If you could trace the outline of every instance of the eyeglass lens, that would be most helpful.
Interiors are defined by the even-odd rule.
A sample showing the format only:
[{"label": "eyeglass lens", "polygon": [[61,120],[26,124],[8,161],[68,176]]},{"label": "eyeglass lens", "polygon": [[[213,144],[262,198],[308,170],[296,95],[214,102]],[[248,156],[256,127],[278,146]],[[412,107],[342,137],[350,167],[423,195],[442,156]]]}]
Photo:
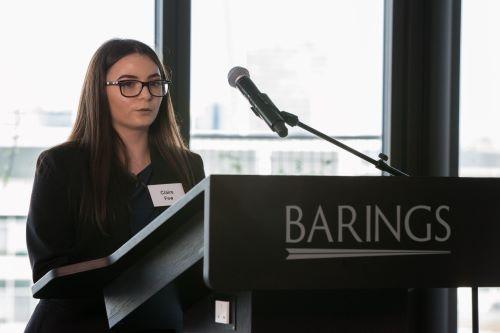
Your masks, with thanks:
[{"label": "eyeglass lens", "polygon": [[[120,81],[120,88],[123,95],[127,97],[131,97],[138,96],[141,92],[143,88],[143,82],[130,80],[131,81]],[[149,89],[150,94],[157,97],[161,97],[166,95],[168,91],[168,83],[164,81],[156,80],[158,81],[150,81],[147,85]]]}]

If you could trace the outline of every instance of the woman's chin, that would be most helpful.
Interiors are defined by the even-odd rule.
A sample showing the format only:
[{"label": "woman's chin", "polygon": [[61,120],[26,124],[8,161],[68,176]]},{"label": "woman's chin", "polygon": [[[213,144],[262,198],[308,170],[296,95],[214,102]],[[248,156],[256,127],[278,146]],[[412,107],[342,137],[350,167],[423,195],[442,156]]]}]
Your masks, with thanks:
[{"label": "woman's chin", "polygon": [[143,121],[141,122],[137,121],[137,122],[130,123],[117,125],[118,124],[114,124],[114,126],[113,126],[117,132],[126,131],[148,131],[150,126],[152,123],[152,121]]}]

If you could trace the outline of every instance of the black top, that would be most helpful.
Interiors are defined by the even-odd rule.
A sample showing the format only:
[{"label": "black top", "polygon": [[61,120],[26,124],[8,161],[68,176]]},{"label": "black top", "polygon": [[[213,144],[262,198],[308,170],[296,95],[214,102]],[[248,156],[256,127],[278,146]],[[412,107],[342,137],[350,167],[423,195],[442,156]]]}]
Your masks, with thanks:
[{"label": "black top", "polygon": [[[89,184],[88,162],[89,158],[88,153],[75,143],[69,142],[44,151],[38,159],[27,222],[26,237],[29,257],[35,282],[51,269],[70,264],[104,257],[111,254],[133,236],[136,223],[132,207],[136,202],[139,207],[142,201],[132,202],[135,179],[128,173],[118,171],[113,180],[125,184],[126,191],[113,191],[111,186],[109,195],[123,197],[125,204],[108,222],[108,233],[104,234],[96,228],[83,228],[84,222],[79,220],[78,208],[83,188]],[[107,319],[101,292],[86,298],[40,300],[26,328],[26,332],[107,332]],[[151,157],[149,184],[179,183],[179,177],[154,147],[150,147]],[[199,155],[189,152],[187,158],[196,183],[204,179],[203,163]],[[169,207],[153,207],[151,215],[156,216]]]},{"label": "black top", "polygon": [[134,235],[156,217],[154,213],[154,206],[149,192],[147,186],[150,180],[152,172],[152,166],[150,164],[137,174],[137,180],[131,199],[131,207],[132,211],[131,228],[132,235]]}]

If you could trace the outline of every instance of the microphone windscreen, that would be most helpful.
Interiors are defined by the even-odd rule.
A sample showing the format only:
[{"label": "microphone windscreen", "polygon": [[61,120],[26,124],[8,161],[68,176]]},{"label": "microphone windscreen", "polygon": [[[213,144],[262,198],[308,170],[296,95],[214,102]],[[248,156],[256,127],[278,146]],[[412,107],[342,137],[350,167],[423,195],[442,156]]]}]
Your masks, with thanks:
[{"label": "microphone windscreen", "polygon": [[246,68],[237,66],[231,69],[228,74],[228,81],[231,87],[236,87],[236,83],[240,77],[244,76],[249,77],[250,77],[249,72]]}]

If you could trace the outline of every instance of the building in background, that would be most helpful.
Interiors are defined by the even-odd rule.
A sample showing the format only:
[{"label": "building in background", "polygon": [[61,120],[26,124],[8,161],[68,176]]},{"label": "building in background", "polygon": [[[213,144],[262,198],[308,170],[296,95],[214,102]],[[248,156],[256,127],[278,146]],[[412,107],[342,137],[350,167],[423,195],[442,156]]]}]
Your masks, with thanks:
[{"label": "building in background", "polygon": [[28,210],[35,168],[36,161],[41,151],[66,140],[72,125],[71,110],[51,111],[38,108],[28,110],[20,109],[9,112],[0,112],[0,268],[0,332],[9,332],[22,331],[37,302],[32,296],[30,288],[32,284],[31,270],[27,254],[25,230],[26,226],[26,215]]}]

